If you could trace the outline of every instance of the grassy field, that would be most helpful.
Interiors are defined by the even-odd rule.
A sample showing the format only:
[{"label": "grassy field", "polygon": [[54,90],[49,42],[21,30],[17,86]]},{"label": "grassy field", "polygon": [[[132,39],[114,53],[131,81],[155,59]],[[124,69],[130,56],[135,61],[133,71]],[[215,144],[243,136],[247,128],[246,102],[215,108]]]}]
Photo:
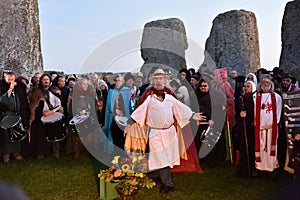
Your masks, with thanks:
[{"label": "grassy field", "polygon": [[[27,160],[26,162],[19,162],[12,160],[7,166],[0,162],[0,180],[18,184],[32,200],[38,200],[49,199],[54,200],[65,200],[73,199],[88,200],[99,199],[99,195],[97,185],[97,172],[105,167],[89,157],[88,153],[84,153],[78,160],[72,160],[70,155],[62,155],[61,159],[57,161],[50,156],[48,156],[42,161]],[[154,188],[149,190],[145,189],[140,190],[136,196],[136,199],[150,200],[157,199],[184,199],[197,200],[226,199],[230,200],[243,199],[300,199],[300,192],[298,192],[299,197],[295,198],[284,196],[291,193],[290,185],[294,183],[289,175],[280,173],[264,174],[257,178],[251,180],[234,177],[235,167],[227,163],[220,163],[218,167],[212,168],[207,168],[204,164],[202,167],[204,171],[202,174],[174,174],[175,190],[168,194],[163,195],[159,193],[159,184]]]}]

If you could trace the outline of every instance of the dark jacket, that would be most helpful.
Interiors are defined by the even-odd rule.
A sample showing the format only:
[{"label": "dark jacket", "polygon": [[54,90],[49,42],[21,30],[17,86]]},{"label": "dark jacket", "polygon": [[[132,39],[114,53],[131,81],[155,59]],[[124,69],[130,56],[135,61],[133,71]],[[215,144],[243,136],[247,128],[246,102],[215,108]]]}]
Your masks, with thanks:
[{"label": "dark jacket", "polygon": [[24,127],[28,128],[29,124],[29,107],[26,92],[26,86],[22,82],[18,82],[13,91],[14,95],[13,93],[9,99],[7,95],[8,94],[6,94],[10,86],[5,80],[0,80],[0,110],[1,114],[4,114],[10,111],[17,113],[21,116]]}]

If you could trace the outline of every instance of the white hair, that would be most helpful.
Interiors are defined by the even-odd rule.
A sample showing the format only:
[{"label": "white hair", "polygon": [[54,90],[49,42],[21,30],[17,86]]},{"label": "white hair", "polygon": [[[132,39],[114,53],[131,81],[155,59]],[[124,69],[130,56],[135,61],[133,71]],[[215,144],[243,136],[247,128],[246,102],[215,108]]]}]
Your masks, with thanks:
[{"label": "white hair", "polygon": [[269,93],[270,92],[274,92],[275,91],[275,87],[273,81],[272,83],[272,79],[270,75],[268,74],[264,74],[260,76],[260,81],[257,87],[258,92],[259,91],[262,91],[261,85],[261,81],[264,79],[269,79],[271,84],[270,87]]}]

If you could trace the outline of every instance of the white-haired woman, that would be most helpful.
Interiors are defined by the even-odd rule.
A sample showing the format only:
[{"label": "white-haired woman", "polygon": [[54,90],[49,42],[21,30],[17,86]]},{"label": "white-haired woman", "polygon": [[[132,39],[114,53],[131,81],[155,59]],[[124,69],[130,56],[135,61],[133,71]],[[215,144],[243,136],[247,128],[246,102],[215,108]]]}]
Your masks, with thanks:
[{"label": "white-haired woman", "polygon": [[240,98],[238,102],[237,109],[237,119],[236,130],[240,130],[236,132],[235,138],[237,141],[237,146],[235,155],[235,164],[239,166],[238,169],[238,176],[244,177],[248,177],[250,178],[255,167],[254,166],[254,124],[253,126],[254,118],[254,107],[253,94],[256,90],[256,85],[251,81],[247,81],[244,85],[244,94]]}]

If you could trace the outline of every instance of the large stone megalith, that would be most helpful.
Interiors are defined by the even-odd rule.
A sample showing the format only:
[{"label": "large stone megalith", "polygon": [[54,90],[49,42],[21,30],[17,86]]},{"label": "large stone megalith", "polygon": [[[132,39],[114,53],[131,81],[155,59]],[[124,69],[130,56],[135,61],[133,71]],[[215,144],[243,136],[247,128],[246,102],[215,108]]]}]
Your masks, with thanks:
[{"label": "large stone megalith", "polygon": [[141,45],[141,55],[144,61],[141,71],[145,75],[147,76],[152,67],[163,67],[167,68],[170,67],[170,70],[174,70],[174,72],[178,72],[181,68],[186,68],[185,51],[188,47],[187,39],[184,24],[180,19],[175,18],[171,18],[162,20],[152,21],[145,24],[144,27]]},{"label": "large stone megalith", "polygon": [[1,0],[0,11],[0,72],[4,69],[10,69],[14,71],[18,75],[25,75],[29,71],[43,71],[43,66],[42,57],[40,41],[40,28],[39,21],[38,0]]},{"label": "large stone megalith", "polygon": [[217,68],[222,68],[226,67],[228,72],[235,69],[239,75],[246,75],[246,73],[253,72],[260,68],[260,55],[258,33],[256,18],[253,12],[242,10],[234,10],[218,15],[213,21],[213,25],[209,37],[206,42],[205,49],[205,58],[203,63],[200,67],[200,72],[206,71],[210,72]]},{"label": "large stone megalith", "polygon": [[283,69],[285,71],[283,72],[288,72],[292,74],[293,76],[299,80],[300,80],[300,24],[300,0],[293,0],[295,1],[288,2],[286,5],[282,22],[282,32],[281,36],[282,40],[282,49],[280,59],[279,68]]}]

